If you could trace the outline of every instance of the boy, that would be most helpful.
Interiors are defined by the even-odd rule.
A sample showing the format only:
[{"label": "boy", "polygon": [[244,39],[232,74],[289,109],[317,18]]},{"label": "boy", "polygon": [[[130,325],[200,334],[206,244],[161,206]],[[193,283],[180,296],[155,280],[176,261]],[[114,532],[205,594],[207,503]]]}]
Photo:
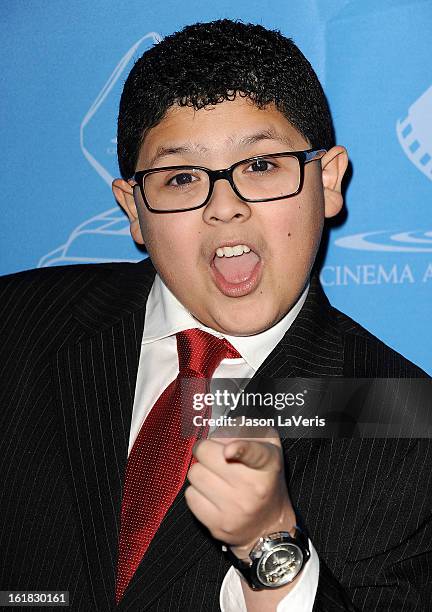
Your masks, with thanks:
[{"label": "boy", "polygon": [[[129,217],[133,239],[147,247],[151,260],[138,264],[84,266],[28,272],[3,280],[5,377],[2,422],[5,483],[2,504],[5,527],[0,533],[2,560],[0,571],[2,589],[68,589],[73,610],[218,610],[268,610],[391,610],[428,609],[431,601],[429,491],[430,441],[299,440],[214,438],[196,444],[191,467],[191,442],[180,438],[178,418],[182,400],[176,376],[277,377],[307,376],[414,377],[425,375],[344,315],[330,307],[312,270],[325,218],[335,216],[342,207],[341,183],[348,162],[345,148],[333,145],[331,121],[324,94],[310,65],[291,41],[261,27],[224,20],[191,26],[161,42],[138,60],[126,82],[120,104],[118,139],[120,178],[113,182],[114,195]],[[7,315],[16,317],[12,330]]]}]

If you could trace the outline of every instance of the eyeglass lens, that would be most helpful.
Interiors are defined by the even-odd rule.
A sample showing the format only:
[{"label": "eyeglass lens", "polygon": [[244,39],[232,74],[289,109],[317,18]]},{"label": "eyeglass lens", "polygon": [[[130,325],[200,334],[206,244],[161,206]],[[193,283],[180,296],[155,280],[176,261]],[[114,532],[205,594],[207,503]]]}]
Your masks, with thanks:
[{"label": "eyeglass lens", "polygon": [[[297,158],[293,156],[283,156],[279,157],[261,158],[237,165],[233,172],[233,181],[240,195],[249,200],[262,200],[287,197],[298,190],[300,179],[300,166]],[[151,208],[158,210],[180,210],[200,206],[207,199],[210,187],[210,180],[208,175],[205,171],[191,167],[186,168],[157,171],[144,176],[144,192],[148,203]]]}]

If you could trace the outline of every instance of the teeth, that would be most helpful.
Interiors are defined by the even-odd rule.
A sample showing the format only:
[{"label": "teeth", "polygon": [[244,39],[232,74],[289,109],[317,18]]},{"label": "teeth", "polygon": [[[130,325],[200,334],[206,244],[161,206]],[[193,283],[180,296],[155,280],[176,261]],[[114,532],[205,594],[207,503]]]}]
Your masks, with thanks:
[{"label": "teeth", "polygon": [[244,245],[236,245],[233,247],[227,246],[216,248],[216,255],[219,257],[229,257],[242,255],[243,253],[247,253],[251,250],[248,246]]}]

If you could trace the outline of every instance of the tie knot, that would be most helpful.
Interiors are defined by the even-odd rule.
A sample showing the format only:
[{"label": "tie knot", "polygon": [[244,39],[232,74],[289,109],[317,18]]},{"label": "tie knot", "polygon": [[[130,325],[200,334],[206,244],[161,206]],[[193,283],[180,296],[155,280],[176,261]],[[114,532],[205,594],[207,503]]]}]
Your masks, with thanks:
[{"label": "tie knot", "polygon": [[189,329],[176,334],[179,363],[179,374],[185,376],[193,376],[203,378],[211,378],[214,372],[222,360],[226,358],[240,358],[241,356],[235,348],[225,339],[220,339],[200,329]]}]

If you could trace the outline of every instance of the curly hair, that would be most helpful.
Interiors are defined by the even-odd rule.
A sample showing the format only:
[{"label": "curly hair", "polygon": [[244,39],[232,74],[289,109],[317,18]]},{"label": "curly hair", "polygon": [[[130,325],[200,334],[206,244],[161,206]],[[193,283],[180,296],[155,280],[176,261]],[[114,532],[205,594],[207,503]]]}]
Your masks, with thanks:
[{"label": "curly hair", "polygon": [[285,37],[278,31],[268,30],[262,26],[224,19],[206,23],[196,23],[168,36],[143,54],[135,63],[125,83],[120,102],[118,122],[117,143],[118,162],[121,175],[126,180],[134,174],[141,145],[147,132],[161,121],[168,109],[174,104],[198,109],[232,99],[237,95],[248,97],[261,109],[271,102],[309,142],[313,148],[330,148],[334,141],[333,126],[325,94],[311,65],[291,39]]}]

